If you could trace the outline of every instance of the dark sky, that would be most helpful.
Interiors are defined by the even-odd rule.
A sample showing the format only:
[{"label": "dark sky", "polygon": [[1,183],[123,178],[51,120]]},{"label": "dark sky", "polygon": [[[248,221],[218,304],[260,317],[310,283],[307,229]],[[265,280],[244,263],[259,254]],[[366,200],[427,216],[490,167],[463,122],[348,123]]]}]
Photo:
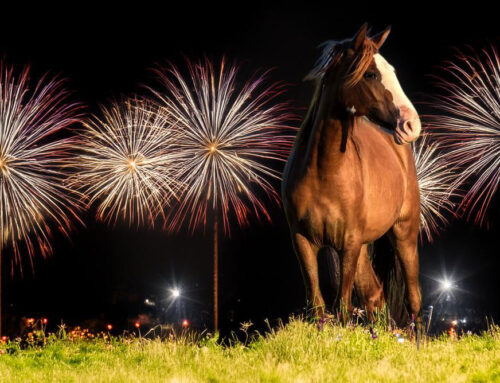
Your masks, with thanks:
[{"label": "dark sky", "polygon": [[[150,83],[152,75],[147,69],[166,59],[180,64],[183,54],[195,59],[205,54],[215,59],[223,55],[242,63],[242,79],[257,69],[273,68],[272,79],[290,84],[288,97],[302,114],[311,98],[311,87],[300,81],[312,66],[317,56],[317,45],[328,39],[341,39],[352,36],[363,22],[369,22],[375,32],[392,24],[392,32],[381,52],[397,70],[398,77],[406,93],[417,105],[435,91],[429,76],[443,60],[452,58],[453,48],[471,45],[479,49],[490,42],[498,43],[498,29],[495,11],[475,2],[463,10],[456,5],[439,7],[419,2],[388,9],[358,4],[347,7],[331,1],[326,3],[306,3],[292,7],[284,3],[260,5],[250,2],[198,6],[191,3],[173,8],[138,2],[133,5],[91,6],[87,3],[73,4],[71,8],[31,8],[3,9],[0,25],[0,53],[6,61],[18,65],[31,64],[35,77],[45,72],[60,73],[69,79],[76,98],[85,103],[89,112],[96,111],[96,106],[118,95],[137,91],[142,83]],[[83,214],[87,227],[77,227],[70,241],[58,237],[54,238],[55,252],[48,260],[36,259],[34,274],[26,262],[23,277],[17,272],[11,277],[7,257],[3,262],[3,295],[5,311],[18,315],[45,315],[52,319],[79,320],[101,316],[133,316],[139,305],[119,304],[124,300],[139,302],[152,295],[161,297],[174,282],[181,285],[194,311],[208,310],[211,300],[211,235],[200,233],[192,237],[182,233],[174,236],[158,231],[129,229],[125,227],[108,228],[96,222],[92,213]],[[280,206],[271,206],[273,224],[253,222],[250,228],[233,230],[231,237],[221,239],[221,283],[222,317],[233,307],[239,320],[285,317],[304,306],[304,291],[298,264],[292,250],[286,223]],[[499,253],[496,247],[500,224],[498,196],[489,212],[489,228],[475,228],[463,222],[456,222],[432,245],[421,248],[422,278],[425,303],[432,301],[429,294],[435,286],[429,278],[453,272],[460,285],[464,302],[498,318],[500,312]]]}]

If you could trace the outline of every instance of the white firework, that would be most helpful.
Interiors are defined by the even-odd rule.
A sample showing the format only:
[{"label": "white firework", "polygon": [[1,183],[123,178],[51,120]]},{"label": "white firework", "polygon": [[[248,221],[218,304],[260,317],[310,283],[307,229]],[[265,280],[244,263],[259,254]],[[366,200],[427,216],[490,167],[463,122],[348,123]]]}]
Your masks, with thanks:
[{"label": "white firework", "polygon": [[94,116],[84,123],[84,128],[75,148],[81,152],[76,162],[78,169],[72,183],[89,197],[88,206],[97,203],[97,218],[113,225],[120,218],[132,225],[141,225],[148,224],[153,226],[158,216],[164,216],[164,209],[176,195],[179,188],[175,164],[176,155],[173,146],[176,141],[176,132],[167,125],[163,114],[159,113],[148,101],[136,99],[132,99],[121,102],[115,102],[109,107],[101,107],[103,118]]},{"label": "white firework", "polygon": [[443,93],[436,98],[435,106],[442,114],[430,116],[430,123],[437,130],[437,134],[448,151],[446,159],[450,165],[461,169],[453,184],[455,188],[461,187],[467,191],[459,206],[459,213],[469,218],[474,217],[474,221],[480,224],[484,222],[487,210],[498,187],[500,180],[500,60],[495,47],[490,50],[483,50],[481,56],[474,53],[470,56],[459,53],[454,62],[448,62],[444,68],[450,79],[439,78],[439,86]]},{"label": "white firework", "polygon": [[44,257],[52,251],[50,239],[53,226],[68,236],[73,218],[78,220],[76,213],[79,207],[77,195],[67,187],[65,181],[68,175],[65,170],[71,159],[69,151],[73,143],[72,138],[62,138],[62,132],[72,124],[78,121],[77,111],[79,106],[68,101],[69,92],[64,89],[64,80],[59,78],[43,79],[30,89],[29,68],[24,68],[17,77],[12,69],[0,62],[0,255],[5,247],[12,247],[15,261],[22,267],[20,262],[22,251],[26,250],[31,262],[34,254],[39,251]]},{"label": "white firework", "polygon": [[453,215],[454,204],[450,199],[457,194],[457,190],[452,187],[452,185],[457,176],[456,169],[450,166],[445,159],[440,144],[436,141],[430,143],[429,135],[425,135],[412,145],[420,192],[421,226],[420,224],[421,238],[425,235],[429,241],[433,241],[433,235],[437,234],[448,222],[446,216],[447,212]]},{"label": "white firework", "polygon": [[273,161],[286,161],[294,136],[288,123],[291,117],[286,103],[272,103],[276,97],[283,92],[283,88],[276,84],[264,86],[265,76],[252,78],[238,87],[236,66],[226,67],[223,60],[218,72],[208,60],[203,63],[188,63],[190,78],[186,80],[176,67],[161,68],[156,71],[167,92],[154,91],[164,112],[181,133],[177,145],[180,155],[180,181],[187,186],[178,207],[172,214],[168,226],[170,230],[177,229],[189,214],[189,226],[193,229],[197,226],[206,224],[207,209],[211,203],[213,211],[222,217],[225,229],[229,230],[229,213],[233,211],[239,225],[247,225],[249,213],[270,218],[265,206],[252,186],[261,191],[270,198],[277,201],[279,197],[269,179],[280,179],[280,172],[267,164]]}]

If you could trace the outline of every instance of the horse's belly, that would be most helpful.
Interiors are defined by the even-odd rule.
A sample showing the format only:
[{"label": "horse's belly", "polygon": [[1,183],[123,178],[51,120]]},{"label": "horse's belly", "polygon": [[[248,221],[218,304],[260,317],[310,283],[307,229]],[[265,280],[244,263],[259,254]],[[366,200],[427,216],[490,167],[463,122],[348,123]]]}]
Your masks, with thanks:
[{"label": "horse's belly", "polygon": [[298,219],[300,231],[319,246],[332,246],[341,250],[347,237],[355,237],[358,242],[365,243],[371,242],[381,237],[391,228],[398,217],[401,208],[402,200],[400,195],[389,196],[385,199],[379,199],[376,204],[372,198],[368,207],[364,198],[360,197],[346,206],[345,199],[340,194],[335,198],[322,198],[318,195],[314,201],[309,201],[308,208],[303,210]]}]

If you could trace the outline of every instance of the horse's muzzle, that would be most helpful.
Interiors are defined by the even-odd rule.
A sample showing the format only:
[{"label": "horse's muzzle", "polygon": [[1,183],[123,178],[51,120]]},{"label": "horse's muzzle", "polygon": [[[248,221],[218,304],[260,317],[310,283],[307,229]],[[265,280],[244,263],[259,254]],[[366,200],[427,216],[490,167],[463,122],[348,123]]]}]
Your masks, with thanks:
[{"label": "horse's muzzle", "polygon": [[420,119],[417,112],[415,110],[402,106],[404,107],[400,107],[400,117],[398,120],[397,126],[394,132],[394,136],[396,143],[401,144],[399,145],[410,143],[414,141],[419,137],[421,129],[421,124]]}]

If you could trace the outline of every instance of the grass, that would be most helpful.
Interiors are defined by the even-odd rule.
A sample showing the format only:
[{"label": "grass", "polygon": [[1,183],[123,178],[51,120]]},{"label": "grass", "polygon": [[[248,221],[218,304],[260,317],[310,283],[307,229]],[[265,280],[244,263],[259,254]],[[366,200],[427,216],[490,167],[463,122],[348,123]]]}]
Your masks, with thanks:
[{"label": "grass", "polygon": [[49,336],[44,347],[34,345],[22,348],[16,342],[0,345],[0,381],[5,382],[161,382],[341,382],[359,381],[368,382],[500,382],[500,328],[494,327],[481,335],[469,335],[457,339],[444,336],[425,340],[417,351],[415,343],[407,339],[401,344],[394,333],[380,328],[375,328],[376,340],[365,326],[344,327],[337,325],[325,325],[321,332],[316,326],[294,318],[286,325],[263,336],[256,334],[246,344],[236,341],[224,346],[220,345],[215,337],[209,336],[196,340],[192,337],[184,336],[166,341],[131,338],[118,338],[106,339],[101,337],[83,340],[73,340],[64,335]]}]

